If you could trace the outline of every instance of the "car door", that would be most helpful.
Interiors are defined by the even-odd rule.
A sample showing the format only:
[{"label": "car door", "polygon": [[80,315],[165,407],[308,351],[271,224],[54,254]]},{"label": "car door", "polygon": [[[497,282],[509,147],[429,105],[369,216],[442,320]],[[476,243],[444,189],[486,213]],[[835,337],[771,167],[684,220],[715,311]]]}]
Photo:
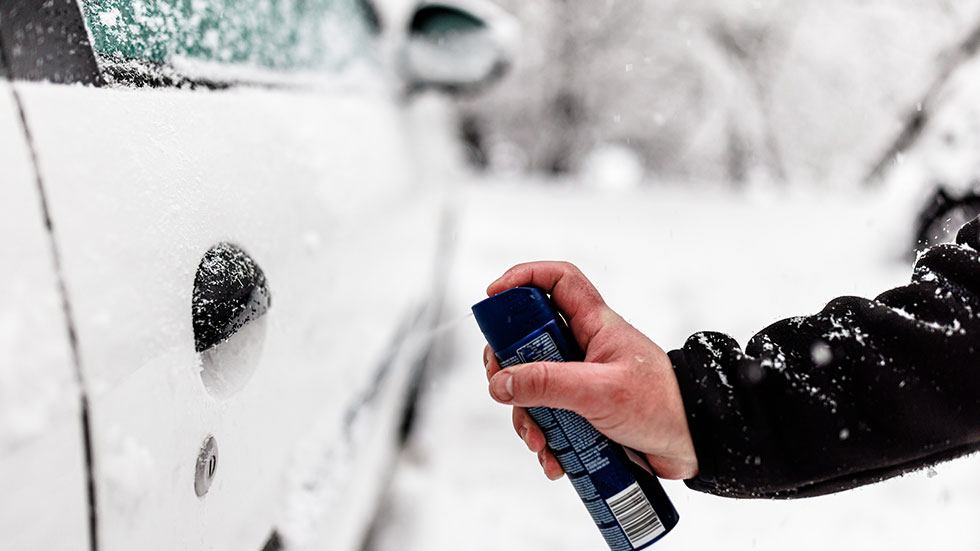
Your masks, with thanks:
[{"label": "car door", "polygon": [[[279,537],[331,543],[349,549],[365,523],[382,480],[380,472],[393,451],[398,399],[410,380],[415,344],[408,336],[427,325],[443,203],[443,188],[418,183],[398,98],[348,27],[333,27],[347,57],[314,69],[325,79],[297,77],[309,67],[285,50],[304,47],[278,35],[256,51],[249,44],[249,22],[263,20],[261,11],[220,18],[231,27],[208,26],[208,14],[138,13],[144,3],[83,3],[83,14],[99,66],[91,81],[110,86],[79,86],[27,80],[13,82],[33,141],[77,343],[80,372],[87,394],[98,549],[138,549],[150,543],[161,549],[260,548]],[[208,272],[227,284],[246,263],[261,272],[268,306],[202,351],[195,337],[195,290]],[[201,2],[201,10],[259,9],[259,3]],[[213,269],[208,259],[229,250],[236,261]],[[278,15],[280,24],[304,25],[304,14]],[[183,9],[184,2],[157,2],[153,10]],[[173,23],[173,43],[154,42]],[[367,25],[349,10],[346,22],[353,27]]]},{"label": "car door", "polygon": [[0,356],[0,535],[1,549],[88,549],[90,520],[82,397],[76,366],[72,357],[70,333],[54,260],[50,230],[45,224],[44,207],[18,105],[5,73],[0,55],[0,214]]}]

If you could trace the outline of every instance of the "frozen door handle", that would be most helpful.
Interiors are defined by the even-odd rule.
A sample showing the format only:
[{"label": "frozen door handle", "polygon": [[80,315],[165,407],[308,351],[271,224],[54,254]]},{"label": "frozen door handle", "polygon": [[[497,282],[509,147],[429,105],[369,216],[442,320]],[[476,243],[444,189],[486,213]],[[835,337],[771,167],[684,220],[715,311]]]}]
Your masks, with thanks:
[{"label": "frozen door handle", "polygon": [[192,316],[196,352],[203,352],[225,341],[249,323],[265,314],[270,306],[271,298],[264,273],[250,256],[238,246],[228,243],[219,243],[208,250],[202,258],[195,277],[192,301]]}]

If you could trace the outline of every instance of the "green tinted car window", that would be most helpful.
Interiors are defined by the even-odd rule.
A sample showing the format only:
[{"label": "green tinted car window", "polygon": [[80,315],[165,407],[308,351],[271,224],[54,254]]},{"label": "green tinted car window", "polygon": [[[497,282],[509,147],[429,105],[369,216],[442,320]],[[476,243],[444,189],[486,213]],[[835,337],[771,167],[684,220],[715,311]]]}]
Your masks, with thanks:
[{"label": "green tinted car window", "polygon": [[280,70],[305,69],[335,69],[367,49],[370,42],[369,15],[358,0],[82,0],[83,10],[96,53],[105,59],[149,61],[155,63],[168,63],[180,58],[223,63],[249,65]]}]

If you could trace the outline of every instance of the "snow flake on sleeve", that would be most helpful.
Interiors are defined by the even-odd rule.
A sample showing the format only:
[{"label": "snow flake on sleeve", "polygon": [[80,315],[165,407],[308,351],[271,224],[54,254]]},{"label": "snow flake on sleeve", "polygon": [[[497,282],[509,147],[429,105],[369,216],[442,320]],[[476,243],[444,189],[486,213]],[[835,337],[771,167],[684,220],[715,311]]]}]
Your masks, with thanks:
[{"label": "snow flake on sleeve", "polygon": [[716,373],[721,384],[728,389],[732,388],[727,376],[724,371],[721,361],[723,358],[723,352],[710,340],[706,334],[701,333],[695,336],[698,342],[710,356],[710,368]]},{"label": "snow flake on sleeve", "polygon": [[866,346],[866,339],[868,335],[861,327],[855,324],[846,324],[838,317],[830,314],[829,319],[833,329],[827,332],[822,336],[829,341],[852,339],[862,346]]},{"label": "snow flake on sleeve", "polygon": [[[891,311],[897,314],[901,317],[914,323],[919,326],[944,333],[946,336],[965,335],[966,331],[959,319],[955,318],[949,323],[943,323],[936,321],[929,321],[918,318],[902,308],[898,307],[889,307]],[[969,317],[973,319],[973,313],[969,305],[965,305]]]}]

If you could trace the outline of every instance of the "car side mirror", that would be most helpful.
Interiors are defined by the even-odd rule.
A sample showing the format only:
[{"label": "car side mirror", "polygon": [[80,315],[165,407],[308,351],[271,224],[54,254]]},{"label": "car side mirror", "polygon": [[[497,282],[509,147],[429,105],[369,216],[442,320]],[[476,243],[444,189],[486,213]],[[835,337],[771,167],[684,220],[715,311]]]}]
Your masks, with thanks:
[{"label": "car side mirror", "polygon": [[478,90],[498,80],[511,65],[519,34],[518,24],[512,16],[485,0],[426,0],[418,4],[408,24],[407,37],[399,53],[399,69],[411,90],[434,88],[453,93]]}]

